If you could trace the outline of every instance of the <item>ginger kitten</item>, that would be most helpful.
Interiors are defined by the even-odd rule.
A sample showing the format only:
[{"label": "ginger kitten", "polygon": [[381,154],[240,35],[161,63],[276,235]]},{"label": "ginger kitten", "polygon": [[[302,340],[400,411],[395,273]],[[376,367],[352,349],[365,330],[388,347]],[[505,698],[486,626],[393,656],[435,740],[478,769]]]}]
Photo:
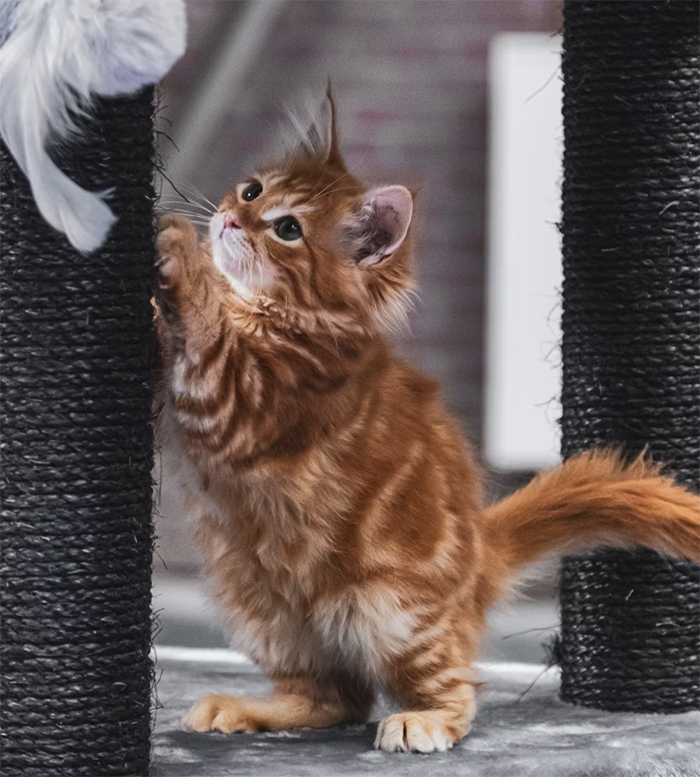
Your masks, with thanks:
[{"label": "ginger kitten", "polygon": [[401,312],[412,286],[409,235],[414,199],[401,185],[368,189],[348,172],[339,151],[330,97],[326,125],[316,125],[293,155],[233,188],[210,221],[208,241],[201,242],[187,218],[163,216],[158,237],[160,332],[166,367],[158,432],[165,467],[174,468],[203,545],[218,599],[234,628],[233,645],[247,653],[271,679],[275,692],[268,698],[207,695],[195,703],[183,724],[194,731],[258,731],[329,726],[368,718],[376,689],[382,688],[405,709],[379,724],[375,746],[390,751],[444,751],[467,733],[475,713],[476,676],[471,668],[489,610],[521,567],[550,551],[600,544],[645,545],[682,557],[699,559],[700,501],[641,456],[630,463],[613,450],[582,454],[547,472],[498,505],[484,507],[472,454],[439,399],[435,384],[392,354],[383,332]]}]

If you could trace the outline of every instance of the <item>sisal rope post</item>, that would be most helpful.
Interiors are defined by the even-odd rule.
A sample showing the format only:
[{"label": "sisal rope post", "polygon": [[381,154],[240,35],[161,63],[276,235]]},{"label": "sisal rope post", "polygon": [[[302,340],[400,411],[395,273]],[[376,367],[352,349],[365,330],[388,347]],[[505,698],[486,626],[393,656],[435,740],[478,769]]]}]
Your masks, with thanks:
[{"label": "sisal rope post", "polygon": [[[700,489],[700,317],[699,184],[700,134],[699,95],[700,5],[694,0],[566,0],[564,4],[564,170],[562,226],[564,271],[562,432],[564,457],[605,444],[620,443],[630,452],[648,449],[680,483]],[[606,709],[645,712],[680,712],[700,707],[700,584],[698,568],[647,552],[603,551],[564,562],[561,586],[562,630],[557,654],[562,671],[562,696],[573,703]]]},{"label": "sisal rope post", "polygon": [[2,483],[0,635],[0,761],[3,775],[146,775],[149,770],[152,668],[149,654],[151,641],[152,367],[155,350],[150,299],[153,275],[153,91],[150,87],[134,97],[104,100],[86,125],[83,139],[73,139],[57,156],[63,169],[79,184],[95,191],[115,187],[110,203],[118,219],[106,244],[92,255],[80,254],[38,214],[28,183],[7,149],[0,143],[0,404]]}]

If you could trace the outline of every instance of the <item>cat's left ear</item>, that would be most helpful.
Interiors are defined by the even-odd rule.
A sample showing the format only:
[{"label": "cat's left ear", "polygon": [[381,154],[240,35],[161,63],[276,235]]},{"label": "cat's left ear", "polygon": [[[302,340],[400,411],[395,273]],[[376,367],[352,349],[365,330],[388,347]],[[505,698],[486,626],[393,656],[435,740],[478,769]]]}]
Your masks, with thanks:
[{"label": "cat's left ear", "polygon": [[337,125],[337,116],[335,104],[332,95],[330,82],[327,87],[326,98],[327,107],[330,113],[329,137],[327,163],[344,172],[348,172],[340,150],[339,135]]},{"label": "cat's left ear", "polygon": [[309,112],[311,116],[310,122],[305,124],[303,119],[294,112],[290,112],[290,118],[299,132],[299,136],[296,142],[296,150],[310,157],[321,157],[326,164],[343,173],[347,171],[340,149],[336,110],[329,83],[324,100],[320,106]]},{"label": "cat's left ear", "polygon": [[413,212],[413,197],[410,191],[403,186],[395,185],[373,189],[366,193],[359,215],[359,246],[354,257],[359,264],[364,266],[375,264],[395,253],[405,240],[411,223]]}]

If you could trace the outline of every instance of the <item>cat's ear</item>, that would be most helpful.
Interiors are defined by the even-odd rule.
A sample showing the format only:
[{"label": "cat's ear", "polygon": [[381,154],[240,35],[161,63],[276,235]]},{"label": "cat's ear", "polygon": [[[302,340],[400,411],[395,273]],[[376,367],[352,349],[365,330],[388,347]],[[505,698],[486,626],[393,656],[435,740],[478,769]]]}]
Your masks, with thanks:
[{"label": "cat's ear", "polygon": [[396,185],[372,189],[366,194],[357,218],[358,226],[356,237],[358,244],[355,254],[355,259],[361,266],[375,264],[395,253],[402,244],[408,232],[411,223],[413,211],[413,197],[410,191],[403,186]]},{"label": "cat's ear", "polygon": [[324,104],[312,117],[309,123],[301,131],[299,143],[299,151],[304,154],[314,157],[322,156],[326,154],[331,144],[332,113],[330,108]]},{"label": "cat's ear", "polygon": [[340,151],[339,136],[337,126],[337,117],[335,103],[332,96],[330,81],[327,88],[326,97],[327,104],[330,114],[329,138],[327,163],[344,172],[348,172],[344,160]]},{"label": "cat's ear", "polygon": [[312,109],[310,104],[303,105],[301,110],[289,111],[290,119],[296,130],[296,137],[291,146],[294,153],[322,159],[328,164],[343,172],[348,172],[340,152],[335,105],[333,100],[329,83],[325,98],[320,106],[316,106]]}]

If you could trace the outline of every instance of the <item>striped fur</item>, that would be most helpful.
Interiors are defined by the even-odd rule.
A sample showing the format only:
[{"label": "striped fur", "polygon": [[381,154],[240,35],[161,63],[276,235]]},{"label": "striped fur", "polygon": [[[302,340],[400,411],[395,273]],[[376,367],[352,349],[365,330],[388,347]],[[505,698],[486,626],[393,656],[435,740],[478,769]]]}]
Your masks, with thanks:
[{"label": "striped fur", "polygon": [[[166,366],[159,431],[162,446],[177,460],[188,512],[196,517],[217,599],[231,623],[234,644],[248,653],[272,679],[275,691],[267,700],[209,695],[196,702],[184,724],[193,730],[250,731],[322,726],[367,719],[376,688],[383,688],[407,710],[381,721],[375,745],[387,750],[442,751],[466,734],[475,712],[476,679],[471,668],[487,612],[522,565],[547,552],[585,542],[642,543],[681,556],[698,558],[698,499],[662,476],[643,458],[627,466],[615,451],[583,455],[542,476],[511,498],[493,507],[484,506],[471,453],[437,397],[436,386],[392,354],[381,329],[412,286],[408,238],[385,257],[376,251],[382,236],[361,237],[368,192],[344,167],[333,134],[329,152],[303,154],[255,176],[264,188],[259,197],[247,203],[241,185],[226,197],[212,222],[211,241],[199,242],[191,224],[181,217],[165,217],[158,237],[160,330]],[[268,219],[289,212],[302,224],[304,239],[287,243],[274,235]],[[225,238],[227,214],[239,224],[238,232]],[[363,239],[374,251],[372,263],[364,262]]]}]

